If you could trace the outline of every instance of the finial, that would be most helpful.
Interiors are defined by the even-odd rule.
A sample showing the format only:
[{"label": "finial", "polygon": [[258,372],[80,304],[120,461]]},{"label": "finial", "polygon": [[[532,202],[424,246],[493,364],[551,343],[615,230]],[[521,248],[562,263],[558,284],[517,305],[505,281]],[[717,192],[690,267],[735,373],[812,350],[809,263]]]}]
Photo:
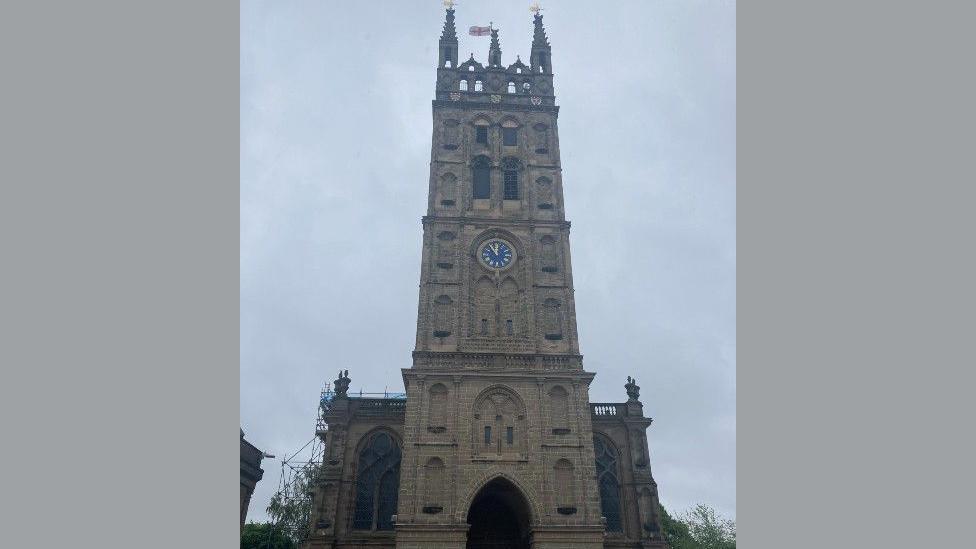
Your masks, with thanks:
[{"label": "finial", "polygon": [[501,52],[498,34],[498,29],[492,28],[490,32],[491,36],[489,55],[489,66],[496,67],[501,66]]},{"label": "finial", "polygon": [[441,36],[441,40],[453,43],[456,43],[457,37],[455,23],[455,16],[453,6],[454,5],[453,0],[449,2],[445,0],[444,4],[446,7],[444,27]]}]

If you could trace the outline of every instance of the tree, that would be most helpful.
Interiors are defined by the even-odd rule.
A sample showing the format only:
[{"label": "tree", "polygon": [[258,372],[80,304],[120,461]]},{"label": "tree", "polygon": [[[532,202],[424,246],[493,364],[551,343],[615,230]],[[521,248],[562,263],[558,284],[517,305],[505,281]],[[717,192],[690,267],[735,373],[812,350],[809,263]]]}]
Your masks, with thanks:
[{"label": "tree", "polygon": [[659,505],[662,527],[662,533],[672,549],[736,549],[736,526],[734,520],[722,518],[711,508],[703,504],[698,504],[691,510],[678,517],[672,517],[663,507]]},{"label": "tree", "polygon": [[703,504],[698,504],[683,516],[683,520],[688,526],[692,538],[704,549],[735,549],[736,539],[736,526],[734,521],[718,516],[715,510]]},{"label": "tree", "polygon": [[297,544],[281,529],[269,523],[256,523],[252,522],[245,525],[241,535],[241,549],[297,549]]},{"label": "tree", "polygon": [[296,546],[307,538],[310,517],[311,503],[311,497],[310,492],[317,469],[315,464],[309,463],[292,470],[290,482],[286,482],[283,489],[278,491],[271,499],[266,511],[277,528],[293,541]]},{"label": "tree", "polygon": [[659,513],[661,518],[662,534],[672,549],[699,549],[695,541],[691,536],[688,525],[678,518],[673,518],[666,510],[663,506],[659,504]]}]

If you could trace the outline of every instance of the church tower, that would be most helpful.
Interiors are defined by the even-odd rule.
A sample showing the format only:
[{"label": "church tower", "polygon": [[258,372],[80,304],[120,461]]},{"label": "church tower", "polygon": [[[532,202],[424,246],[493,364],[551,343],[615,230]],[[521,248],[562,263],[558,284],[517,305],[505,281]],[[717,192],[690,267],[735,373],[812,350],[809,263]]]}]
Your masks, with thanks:
[{"label": "church tower", "polygon": [[403,461],[397,523],[397,547],[478,547],[505,541],[507,547],[561,548],[603,548],[607,520],[618,522],[620,517],[604,517],[601,507],[588,388],[595,374],[584,371],[578,343],[568,222],[565,217],[551,50],[540,13],[536,12],[529,60],[503,64],[498,29],[492,29],[486,66],[471,57],[458,65],[454,10],[448,9],[441,39],[435,91],[428,209],[423,221],[424,234],[416,342],[412,368],[402,370],[407,396]]},{"label": "church tower", "polygon": [[411,367],[402,370],[406,401],[348,396],[349,375],[339,374],[334,397],[323,406],[321,435],[326,443],[326,454],[313,505],[311,547],[379,547],[441,549],[601,549],[605,547],[667,547],[660,535],[656,485],[651,477],[645,431],[652,421],[644,416],[636,383],[628,378],[626,403],[594,404],[589,401],[589,387],[596,374],[584,371],[578,343],[568,222],[565,217],[551,51],[541,15],[536,10],[528,65],[519,58],[504,65],[498,29],[491,29],[487,65],[471,57],[460,63],[454,9],[448,7],[438,46],[427,211],[423,219],[423,245],[416,338]]}]

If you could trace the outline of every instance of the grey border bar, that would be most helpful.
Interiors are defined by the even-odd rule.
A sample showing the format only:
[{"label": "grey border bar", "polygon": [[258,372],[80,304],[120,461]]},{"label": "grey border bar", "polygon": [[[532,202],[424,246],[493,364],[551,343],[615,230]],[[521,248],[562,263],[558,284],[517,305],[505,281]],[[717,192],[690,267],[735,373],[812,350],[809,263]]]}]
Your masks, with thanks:
[{"label": "grey border bar", "polygon": [[895,547],[949,547],[968,544],[973,480],[973,350],[973,226],[973,66],[972,3],[955,2],[741,2],[738,7],[738,337],[738,539],[748,548]]},{"label": "grey border bar", "polygon": [[238,542],[239,306],[239,5],[235,2],[92,2],[6,2],[0,15],[3,67],[0,219],[3,244],[2,392],[5,547],[235,547]]}]

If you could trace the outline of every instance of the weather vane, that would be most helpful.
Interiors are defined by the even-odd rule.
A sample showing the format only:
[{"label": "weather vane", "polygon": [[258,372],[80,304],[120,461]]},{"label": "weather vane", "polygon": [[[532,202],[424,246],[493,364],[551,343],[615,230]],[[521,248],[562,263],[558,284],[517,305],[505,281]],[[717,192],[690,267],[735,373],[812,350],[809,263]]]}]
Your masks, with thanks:
[{"label": "weather vane", "polygon": [[543,9],[540,5],[539,2],[535,2],[530,6],[529,10],[534,13],[538,14]]}]

